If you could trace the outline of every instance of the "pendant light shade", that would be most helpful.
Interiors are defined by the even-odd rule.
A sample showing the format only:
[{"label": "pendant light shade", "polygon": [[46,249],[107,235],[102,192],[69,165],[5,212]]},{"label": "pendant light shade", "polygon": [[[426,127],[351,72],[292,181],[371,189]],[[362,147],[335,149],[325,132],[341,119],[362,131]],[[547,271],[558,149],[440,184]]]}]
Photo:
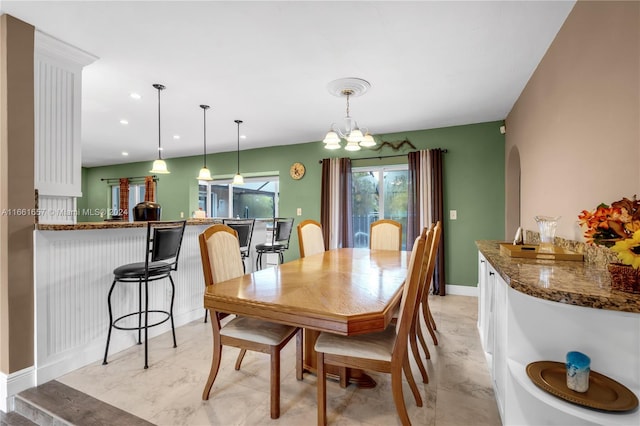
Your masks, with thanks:
[{"label": "pendant light shade", "polygon": [[244,180],[242,175],[240,174],[239,167],[239,147],[240,133],[239,128],[240,130],[240,124],[244,121],[240,120],[234,120],[234,121],[237,125],[237,172],[233,179],[233,184],[244,184]]},{"label": "pendant light shade", "polygon": [[165,89],[165,86],[158,84],[153,84],[153,86],[158,92],[158,159],[154,161],[152,169],[149,173],[164,174],[169,174],[166,163],[162,158],[161,154],[162,150],[161,143],[161,125],[160,92]]},{"label": "pendant light shade", "polygon": [[199,174],[197,178],[199,180],[211,181],[212,179],[211,174],[209,170],[206,165],[206,112],[210,107],[207,105],[199,105],[203,110],[203,120],[204,124],[203,129],[203,141],[204,139],[203,146],[203,166],[200,170]]}]

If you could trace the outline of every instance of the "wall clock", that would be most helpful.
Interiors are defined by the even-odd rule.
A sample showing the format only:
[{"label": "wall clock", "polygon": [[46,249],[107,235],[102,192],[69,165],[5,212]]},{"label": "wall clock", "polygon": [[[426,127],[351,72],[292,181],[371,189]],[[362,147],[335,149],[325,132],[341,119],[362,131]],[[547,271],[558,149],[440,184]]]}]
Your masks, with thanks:
[{"label": "wall clock", "polygon": [[292,165],[290,169],[290,175],[294,180],[298,180],[302,178],[304,176],[305,172],[305,166],[301,163],[297,162],[293,164]]}]

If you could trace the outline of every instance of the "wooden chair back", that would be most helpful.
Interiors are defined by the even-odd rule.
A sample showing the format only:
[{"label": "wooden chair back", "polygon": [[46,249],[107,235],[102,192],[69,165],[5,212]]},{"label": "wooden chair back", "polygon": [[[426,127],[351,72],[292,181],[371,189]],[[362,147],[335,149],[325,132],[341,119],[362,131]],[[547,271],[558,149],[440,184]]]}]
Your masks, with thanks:
[{"label": "wooden chair back", "polygon": [[205,286],[211,285],[244,275],[243,265],[242,260],[237,232],[229,226],[222,224],[215,224],[204,230],[199,236],[199,241]]},{"label": "wooden chair back", "polygon": [[310,256],[316,254],[326,251],[322,230],[322,227],[320,223],[316,221],[308,219],[303,221],[297,226],[298,238],[300,253],[300,257]]},{"label": "wooden chair back", "polygon": [[370,249],[393,250],[401,251],[402,241],[402,224],[396,221],[387,219],[381,219],[370,224]]}]

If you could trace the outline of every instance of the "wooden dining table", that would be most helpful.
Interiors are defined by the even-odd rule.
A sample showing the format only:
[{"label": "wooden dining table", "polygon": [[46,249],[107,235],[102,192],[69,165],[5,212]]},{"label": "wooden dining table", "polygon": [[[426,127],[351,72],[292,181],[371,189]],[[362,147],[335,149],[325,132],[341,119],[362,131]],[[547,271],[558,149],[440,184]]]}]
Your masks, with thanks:
[{"label": "wooden dining table", "polygon": [[[241,315],[304,328],[304,370],[315,373],[316,358],[314,348],[315,341],[320,331],[346,335],[354,335],[382,331],[391,323],[394,310],[400,299],[405,278],[410,252],[385,250],[373,250],[358,248],[341,248],[302,258],[206,287],[204,295],[204,307],[218,312]],[[363,372],[354,370],[333,371],[335,375],[346,375],[343,379],[363,387],[375,386],[375,382]]]}]

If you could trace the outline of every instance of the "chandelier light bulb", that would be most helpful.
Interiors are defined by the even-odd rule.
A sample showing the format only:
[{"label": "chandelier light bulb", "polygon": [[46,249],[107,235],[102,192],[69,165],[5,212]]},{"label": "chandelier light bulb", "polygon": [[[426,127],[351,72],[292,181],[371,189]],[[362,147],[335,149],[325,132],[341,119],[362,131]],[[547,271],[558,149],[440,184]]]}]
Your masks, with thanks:
[{"label": "chandelier light bulb", "polygon": [[349,141],[345,147],[345,150],[350,151],[357,151],[361,149],[360,145],[356,142],[352,141]]},{"label": "chandelier light bulb", "polygon": [[363,138],[360,142],[360,146],[365,147],[371,147],[376,146],[376,144],[375,140],[372,135],[371,135],[368,133],[366,133]]},{"label": "chandelier light bulb", "polygon": [[326,144],[339,144],[340,140],[340,138],[338,135],[335,131],[331,130],[326,135],[323,141]]}]

